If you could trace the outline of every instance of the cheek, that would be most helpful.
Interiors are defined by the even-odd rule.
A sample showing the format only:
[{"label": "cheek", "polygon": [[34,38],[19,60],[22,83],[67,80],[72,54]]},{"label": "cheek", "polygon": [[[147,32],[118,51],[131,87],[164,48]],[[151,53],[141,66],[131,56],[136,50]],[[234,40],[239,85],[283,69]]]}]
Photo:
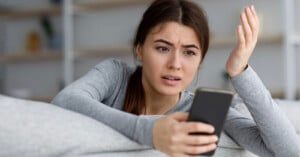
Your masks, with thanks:
[{"label": "cheek", "polygon": [[143,66],[147,67],[147,69],[151,69],[153,72],[158,71],[164,66],[165,66],[166,60],[166,58],[162,56],[154,50],[150,48],[149,47],[148,51],[144,51]]},{"label": "cheek", "polygon": [[189,72],[189,76],[190,82],[192,80],[197,72],[198,68],[196,68],[194,69],[192,71],[192,68]]},{"label": "cheek", "polygon": [[152,56],[148,56],[144,58],[143,63],[143,67],[145,71],[147,74],[147,76],[152,78],[152,77],[156,78],[155,77],[160,70],[158,69],[161,69],[161,64],[159,59]]},{"label": "cheek", "polygon": [[194,63],[189,62],[188,64],[187,62],[185,67],[186,67],[185,71],[188,79],[190,82],[194,77],[198,70],[199,64],[198,62],[193,64]]}]

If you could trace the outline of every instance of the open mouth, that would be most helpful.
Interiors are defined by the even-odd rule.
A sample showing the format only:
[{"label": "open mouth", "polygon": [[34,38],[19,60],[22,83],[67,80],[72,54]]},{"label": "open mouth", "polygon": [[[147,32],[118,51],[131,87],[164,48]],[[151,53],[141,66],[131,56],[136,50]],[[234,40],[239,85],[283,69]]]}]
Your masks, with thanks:
[{"label": "open mouth", "polygon": [[176,86],[181,82],[182,78],[177,76],[171,75],[164,75],[166,76],[162,76],[163,83],[168,86],[172,86],[172,87]]},{"label": "open mouth", "polygon": [[179,81],[182,79],[180,77],[172,76],[163,76],[162,78],[166,80],[175,81]]}]

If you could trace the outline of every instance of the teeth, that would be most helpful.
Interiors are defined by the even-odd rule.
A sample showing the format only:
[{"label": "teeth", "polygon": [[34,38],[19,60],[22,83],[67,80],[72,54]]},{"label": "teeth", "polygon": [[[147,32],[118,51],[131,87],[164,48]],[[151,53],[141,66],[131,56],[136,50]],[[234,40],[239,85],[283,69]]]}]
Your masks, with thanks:
[{"label": "teeth", "polygon": [[180,80],[178,78],[172,77],[165,77],[165,79],[172,80]]},{"label": "teeth", "polygon": [[170,80],[177,80],[174,78],[167,78]]}]

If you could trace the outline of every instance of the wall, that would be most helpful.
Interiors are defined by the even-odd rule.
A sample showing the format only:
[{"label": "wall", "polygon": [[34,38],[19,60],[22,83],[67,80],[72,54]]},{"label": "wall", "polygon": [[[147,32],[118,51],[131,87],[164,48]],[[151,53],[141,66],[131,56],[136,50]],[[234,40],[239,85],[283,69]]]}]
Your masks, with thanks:
[{"label": "wall", "polygon": [[[130,44],[138,22],[145,7],[144,5],[126,7],[80,14],[75,16],[74,28],[75,44],[75,48],[95,48]],[[274,0],[271,5],[269,1],[265,0],[261,1],[241,0],[242,1],[228,0],[219,1],[213,0],[198,0],[207,12],[213,35],[233,35],[238,21],[239,13],[245,5],[251,4],[255,4],[257,10],[262,18],[262,33],[266,34],[271,33],[281,33],[283,28],[282,24],[283,18],[281,4],[281,0]],[[45,62],[24,63],[10,64],[6,66],[5,85],[5,94],[12,94],[15,89],[30,89],[30,94],[41,96],[54,95],[58,92],[60,83],[62,79],[62,65],[60,61],[49,61]],[[281,43],[276,44],[258,44],[258,45],[250,61],[251,66],[256,70],[265,84],[270,89],[282,89],[284,85],[283,68],[283,48]],[[224,86],[222,74],[227,57],[234,45],[226,47],[218,48],[211,48],[208,53],[206,60],[201,67],[199,74],[198,85],[216,87],[220,88]],[[43,33],[36,18],[29,18],[16,21],[10,20],[5,22],[6,30],[6,34],[5,50],[9,52],[18,52],[24,50],[24,39],[28,30],[36,30]],[[81,76],[97,63],[108,56],[96,58],[84,58],[76,60],[75,70],[75,77],[77,78]],[[8,1],[0,0],[0,4],[5,4],[9,6],[22,7],[37,7],[50,5],[47,0],[25,0],[21,1],[13,0]],[[112,56],[122,59],[133,65],[133,60],[130,53],[122,54],[121,51],[119,56]],[[59,17],[52,17],[56,30],[61,33],[61,18]],[[297,69],[297,82],[300,82],[300,69]],[[296,24],[299,32],[300,20]],[[300,59],[299,52],[296,59]],[[300,63],[298,61],[297,66],[298,68]],[[300,84],[297,85],[300,89]]]}]

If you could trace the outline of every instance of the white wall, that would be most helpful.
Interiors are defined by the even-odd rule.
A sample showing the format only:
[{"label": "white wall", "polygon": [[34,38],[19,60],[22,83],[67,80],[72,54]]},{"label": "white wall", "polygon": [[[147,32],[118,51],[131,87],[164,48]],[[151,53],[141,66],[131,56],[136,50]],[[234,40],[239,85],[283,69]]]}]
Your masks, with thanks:
[{"label": "white wall", "polygon": [[[81,14],[75,16],[75,30],[75,48],[93,48],[129,44],[131,43],[137,24],[140,19],[145,6],[140,4],[139,6],[134,6]],[[232,35],[238,22],[239,13],[244,5],[255,4],[257,10],[262,18],[263,33],[279,33],[283,31],[282,22],[283,20],[280,0],[267,1],[267,0],[256,1],[252,0],[247,1],[225,0],[220,1],[214,0],[198,0],[207,12],[213,35]],[[42,96],[53,95],[57,93],[59,89],[59,83],[62,79],[62,69],[61,62],[57,61],[10,64],[6,66],[5,85],[6,93],[11,93],[12,90],[25,88],[30,90],[32,94]],[[267,87],[271,89],[280,89],[284,87],[283,68],[283,59],[282,44],[266,44],[265,46],[259,43],[250,61],[251,66],[256,70]],[[222,73],[228,54],[232,50],[234,45],[230,47],[216,48],[210,49],[207,55],[206,60],[202,66],[199,75],[199,85],[204,86],[218,87],[223,87]],[[9,52],[24,51],[24,42],[27,31],[34,30],[43,33],[36,18],[27,18],[29,19],[11,20],[5,22],[6,28],[7,39],[5,43],[5,49]],[[85,58],[76,61],[75,70],[75,77],[78,78],[88,71],[92,67],[104,58]],[[5,3],[10,6],[23,7],[33,7],[46,6],[50,3],[46,0],[25,0],[21,1],[15,0],[0,0],[0,4]],[[52,17],[56,30],[61,31],[61,17]],[[114,56],[123,59],[127,62],[133,63],[131,55]],[[300,82],[300,69],[298,67],[297,71],[297,82]],[[297,28],[300,33],[300,19],[297,22]],[[300,53],[298,53],[297,60],[300,60]],[[300,16],[299,10],[296,15]],[[300,89],[300,84],[297,85]]]}]

